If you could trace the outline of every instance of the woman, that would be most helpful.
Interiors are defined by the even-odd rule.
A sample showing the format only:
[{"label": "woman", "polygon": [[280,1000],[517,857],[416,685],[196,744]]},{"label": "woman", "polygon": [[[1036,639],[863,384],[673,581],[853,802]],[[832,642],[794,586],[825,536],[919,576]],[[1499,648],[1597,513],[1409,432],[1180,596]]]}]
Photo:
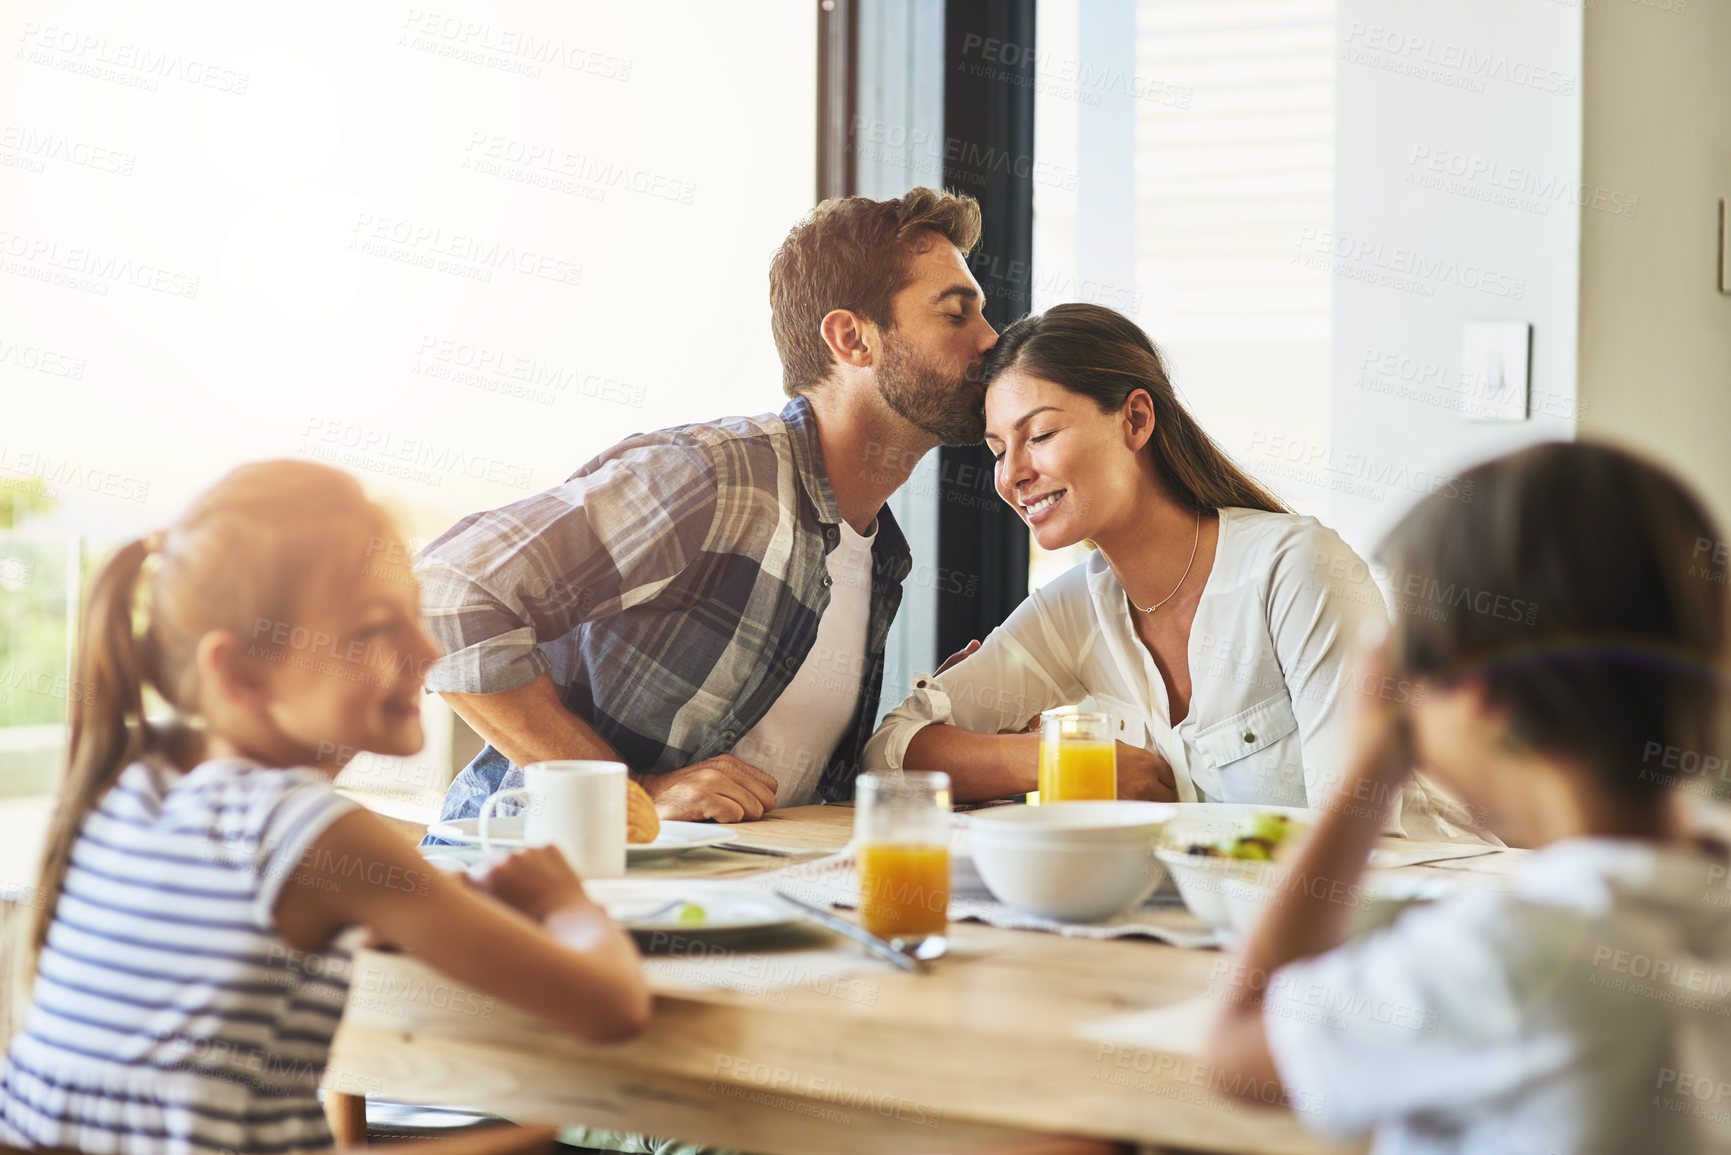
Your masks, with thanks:
[{"label": "woman", "polygon": [[[1038,735],[1024,732],[1042,711],[1091,698],[1117,731],[1119,794],[1129,798],[1319,806],[1330,800],[1342,770],[1352,645],[1366,626],[1387,626],[1382,598],[1364,563],[1336,534],[1310,517],[1295,515],[1234,465],[1179,403],[1154,344],[1132,321],[1102,306],[1066,304],[1017,322],[1006,330],[986,362],[986,440],[997,461],[996,487],[1047,551],[1091,541],[1095,555],[1029,596],[983,644],[937,676],[917,679],[913,695],[887,715],[865,751],[867,767],[941,767],[950,773],[957,801],[1003,797],[1035,790]],[[1463,838],[1470,825],[1464,812],[1415,779],[1405,787],[1395,824],[1411,838]]]}]

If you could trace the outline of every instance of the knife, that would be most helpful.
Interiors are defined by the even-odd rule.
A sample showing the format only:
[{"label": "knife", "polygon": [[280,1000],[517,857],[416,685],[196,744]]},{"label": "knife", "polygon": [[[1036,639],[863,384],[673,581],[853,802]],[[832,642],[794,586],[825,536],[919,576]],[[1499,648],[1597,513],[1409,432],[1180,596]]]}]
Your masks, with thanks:
[{"label": "knife", "polygon": [[806,852],[762,846],[738,844],[734,843],[722,843],[713,847],[713,849],[737,853],[752,854],[779,857],[791,857]]},{"label": "knife", "polygon": [[774,890],[777,896],[803,912],[811,920],[860,944],[871,954],[909,972],[918,973],[923,969],[920,961],[900,950],[887,941],[822,908],[795,897],[781,890]]}]

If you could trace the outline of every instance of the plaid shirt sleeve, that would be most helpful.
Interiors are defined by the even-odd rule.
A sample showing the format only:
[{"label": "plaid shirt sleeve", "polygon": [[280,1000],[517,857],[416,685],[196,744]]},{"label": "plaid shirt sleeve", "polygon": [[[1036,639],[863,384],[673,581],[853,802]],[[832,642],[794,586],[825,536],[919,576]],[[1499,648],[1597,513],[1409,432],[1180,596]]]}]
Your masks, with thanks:
[{"label": "plaid shirt sleeve", "polygon": [[555,488],[497,509],[469,515],[429,545],[416,564],[425,623],[445,652],[425,679],[428,691],[486,694],[514,690],[552,668],[537,644],[567,634],[582,623],[646,601],[667,585],[704,547],[715,519],[717,486],[714,466],[704,445],[639,439],[622,443]]}]

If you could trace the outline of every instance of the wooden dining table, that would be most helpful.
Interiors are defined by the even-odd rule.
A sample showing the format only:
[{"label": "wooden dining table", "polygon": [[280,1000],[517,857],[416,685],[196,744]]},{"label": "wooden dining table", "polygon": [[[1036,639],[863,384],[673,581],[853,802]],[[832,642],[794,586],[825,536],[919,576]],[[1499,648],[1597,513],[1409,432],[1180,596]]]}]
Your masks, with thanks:
[{"label": "wooden dining table", "polygon": [[[672,934],[646,941],[655,1007],[647,1032],[625,1045],[588,1045],[501,1000],[466,991],[409,957],[372,951],[357,953],[349,1008],[335,1040],[327,1083],[331,1091],[684,1140],[764,1155],[851,1155],[985,1150],[1038,1133],[1086,1136],[1137,1143],[1157,1151],[1300,1153],[1351,1150],[1313,1137],[1289,1110],[1229,1098],[1199,1053],[1197,1028],[1232,959],[1218,950],[1181,949],[1145,939],[1094,940],[960,922],[951,925],[950,953],[918,974],[888,968],[829,931],[806,925],[725,946]],[[632,868],[631,876],[737,881],[819,859],[846,846],[854,812],[847,806],[805,806],[735,827],[740,841]],[[1187,1008],[1171,1025],[1137,1034],[1133,1024]],[[1506,863],[1471,859],[1444,865],[1496,873]],[[692,974],[733,976],[729,986],[693,984]]]}]

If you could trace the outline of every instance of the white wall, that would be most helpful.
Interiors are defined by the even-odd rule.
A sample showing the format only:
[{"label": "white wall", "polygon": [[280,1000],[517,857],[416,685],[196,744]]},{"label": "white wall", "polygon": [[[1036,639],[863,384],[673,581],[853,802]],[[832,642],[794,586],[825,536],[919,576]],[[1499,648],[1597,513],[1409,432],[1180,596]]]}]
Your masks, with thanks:
[{"label": "white wall", "polygon": [[1580,373],[1582,434],[1628,442],[1670,465],[1702,491],[1723,527],[1731,526],[1731,298],[1716,291],[1717,201],[1731,196],[1731,4],[1718,0],[1657,0],[1652,6],[1623,0],[1600,0],[1586,20],[1585,185],[1591,191],[1582,218]]},{"label": "white wall", "polygon": [[[1581,88],[1583,11],[1577,6],[1534,0],[1339,0],[1337,31],[1334,223],[1328,234],[1292,237],[1294,258],[1331,272],[1334,284],[1329,440],[1320,446],[1296,438],[1279,453],[1332,490],[1332,522],[1364,554],[1411,503],[1432,489],[1459,492],[1451,479],[1461,467],[1536,440],[1571,437],[1574,429],[1581,212],[1575,203],[1582,163]],[[1533,417],[1519,424],[1474,424],[1459,410],[1462,326],[1473,319],[1531,322]],[[1627,0],[1596,0],[1600,8],[1627,6]]]}]

